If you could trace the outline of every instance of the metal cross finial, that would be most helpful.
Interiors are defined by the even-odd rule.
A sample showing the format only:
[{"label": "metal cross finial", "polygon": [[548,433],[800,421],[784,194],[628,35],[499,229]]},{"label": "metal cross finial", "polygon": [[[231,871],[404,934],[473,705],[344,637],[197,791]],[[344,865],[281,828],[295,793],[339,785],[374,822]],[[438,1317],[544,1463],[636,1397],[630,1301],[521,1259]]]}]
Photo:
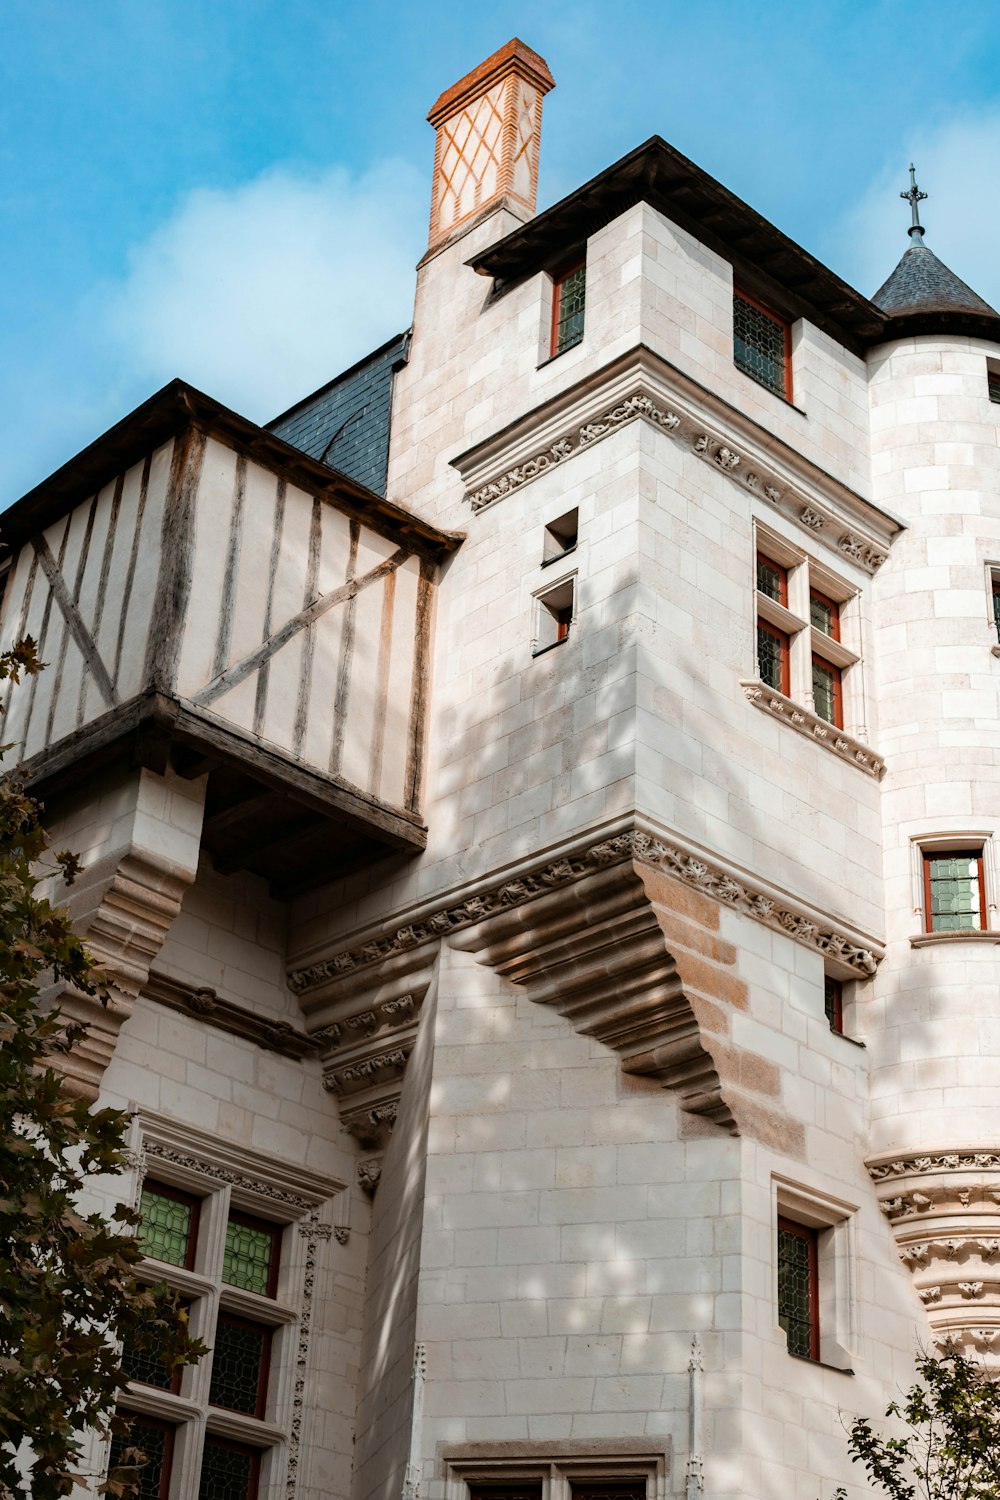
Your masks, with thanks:
[{"label": "metal cross finial", "polygon": [[915,240],[922,240],[923,228],[920,223],[917,205],[928,197],[927,193],[917,188],[914,166],[911,162],[909,170],[910,174],[910,186],[909,191],[899,193],[901,198],[911,203],[912,223],[908,234]]}]

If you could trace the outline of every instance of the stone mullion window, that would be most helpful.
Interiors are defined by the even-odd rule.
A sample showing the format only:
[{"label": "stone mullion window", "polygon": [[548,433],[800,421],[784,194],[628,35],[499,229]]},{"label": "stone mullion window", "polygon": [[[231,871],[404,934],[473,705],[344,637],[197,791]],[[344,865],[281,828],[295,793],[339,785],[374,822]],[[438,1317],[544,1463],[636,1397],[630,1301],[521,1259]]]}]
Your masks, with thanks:
[{"label": "stone mullion window", "polygon": [[[757,533],[756,568],[757,665],[759,680],[833,725],[857,733],[865,730],[860,674],[860,656],[842,641],[842,618],[848,603],[847,588],[833,580],[821,565],[760,526]],[[844,597],[835,598],[828,590],[837,588]]]},{"label": "stone mullion window", "polygon": [[[317,1239],[326,1239],[331,1231],[315,1222],[314,1202],[296,1190],[273,1189],[266,1175],[255,1193],[252,1171],[218,1167],[209,1151],[202,1162],[194,1153],[143,1145],[140,1160],[144,1177],[140,1202],[150,1219],[149,1258],[136,1268],[140,1279],[165,1281],[178,1291],[190,1309],[191,1332],[208,1344],[210,1352],[176,1379],[159,1380],[151,1356],[140,1351],[122,1356],[131,1383],[121,1398],[120,1411],[164,1436],[159,1478],[151,1473],[142,1500],[275,1500],[285,1488],[285,1459],[297,1442],[301,1393],[294,1383],[300,1342],[299,1312],[288,1303],[289,1294],[302,1290]],[[309,1324],[308,1301],[302,1303],[303,1326]],[[276,1167],[277,1182],[285,1171]]]}]

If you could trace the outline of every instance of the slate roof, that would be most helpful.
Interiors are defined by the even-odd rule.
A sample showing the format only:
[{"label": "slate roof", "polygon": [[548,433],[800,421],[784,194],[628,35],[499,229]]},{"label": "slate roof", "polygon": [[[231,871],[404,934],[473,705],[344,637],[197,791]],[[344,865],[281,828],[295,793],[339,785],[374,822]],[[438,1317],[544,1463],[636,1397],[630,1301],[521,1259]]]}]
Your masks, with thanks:
[{"label": "slate roof", "polygon": [[953,272],[919,239],[908,248],[892,273],[871,300],[897,324],[902,320],[914,331],[957,331],[955,323],[979,325],[961,331],[980,331],[995,339],[1000,335],[1000,315]]},{"label": "slate roof", "polygon": [[345,474],[383,497],[386,491],[393,375],[407,360],[409,331],[399,334],[346,371],[266,425],[267,430],[316,459]]}]

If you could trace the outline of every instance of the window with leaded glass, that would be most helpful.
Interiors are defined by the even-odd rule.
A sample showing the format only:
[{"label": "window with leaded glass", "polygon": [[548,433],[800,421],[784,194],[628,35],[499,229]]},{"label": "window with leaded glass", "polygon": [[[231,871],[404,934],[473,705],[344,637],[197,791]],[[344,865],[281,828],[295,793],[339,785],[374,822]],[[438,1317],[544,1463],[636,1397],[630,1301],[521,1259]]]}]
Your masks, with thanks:
[{"label": "window with leaded glass", "polygon": [[272,1335],[270,1328],[222,1311],[218,1316],[213,1343],[211,1382],[209,1396],[209,1404],[261,1418],[265,1415]]},{"label": "window with leaded glass", "polygon": [[813,708],[818,717],[837,727],[843,727],[842,679],[840,670],[817,655],[812,656],[812,686]]},{"label": "window with leaded glass", "polygon": [[789,324],[745,294],[734,290],[733,303],[734,335],[734,360],[736,367],[778,396],[791,400],[790,369],[790,331]]},{"label": "window with leaded glass", "polygon": [[590,1481],[571,1484],[571,1500],[646,1500],[647,1487],[645,1479],[641,1478],[628,1483],[614,1482],[605,1483]]},{"label": "window with leaded glass", "polygon": [[998,640],[1000,642],[1000,578],[994,575],[991,588],[992,600],[993,621]]},{"label": "window with leaded glass", "polygon": [[279,1226],[238,1211],[231,1211],[227,1227],[222,1278],[225,1283],[273,1298],[276,1293],[281,1232]]},{"label": "window with leaded glass", "polygon": [[759,551],[756,560],[756,586],[759,593],[787,607],[788,601],[788,579],[787,570]]},{"label": "window with leaded glass", "polygon": [[551,347],[551,355],[557,355],[581,342],[584,331],[586,291],[586,267],[584,263],[580,263],[554,281]]},{"label": "window with leaded glass", "polygon": [[925,927],[928,932],[944,932],[970,930],[985,930],[987,924],[982,847],[964,849],[923,851],[923,866]]},{"label": "window with leaded glass", "polygon": [[168,1493],[175,1432],[174,1426],[164,1421],[146,1415],[133,1417],[131,1413],[119,1413],[128,1417],[131,1423],[130,1436],[116,1436],[112,1443],[109,1461],[109,1470],[122,1467],[128,1449],[139,1449],[145,1457],[145,1463],[137,1467],[137,1484],[132,1493],[133,1500],[166,1500]]},{"label": "window with leaded glass", "polygon": [[778,1290],[778,1322],[785,1333],[790,1353],[814,1360],[819,1358],[819,1307],[817,1230],[784,1218],[779,1218],[777,1232]]},{"label": "window with leaded glass", "polygon": [[757,647],[758,671],[761,681],[773,689],[787,695],[789,686],[788,678],[789,645],[788,636],[776,628],[760,620],[757,626]]},{"label": "window with leaded glass", "polygon": [[260,1452],[247,1445],[225,1440],[209,1435],[206,1439],[203,1453],[199,1491],[199,1500],[255,1500],[259,1486]]},{"label": "window with leaded glass", "polygon": [[469,1488],[470,1500],[542,1500],[542,1481],[537,1479],[530,1479],[525,1481],[513,1481],[508,1483],[470,1484]]},{"label": "window with leaded glass", "polygon": [[138,1234],[146,1254],[159,1260],[188,1269],[194,1265],[199,1209],[199,1199],[169,1185],[148,1180],[143,1187],[140,1203],[141,1223]]},{"label": "window with leaded glass", "polygon": [[840,640],[840,617],[839,605],[833,600],[815,590],[810,590],[810,624],[813,629],[836,641]]},{"label": "window with leaded glass", "polygon": [[177,1393],[181,1390],[182,1368],[171,1370],[165,1361],[163,1347],[154,1335],[148,1348],[126,1345],[122,1352],[121,1361],[122,1373],[130,1380],[159,1389]]}]

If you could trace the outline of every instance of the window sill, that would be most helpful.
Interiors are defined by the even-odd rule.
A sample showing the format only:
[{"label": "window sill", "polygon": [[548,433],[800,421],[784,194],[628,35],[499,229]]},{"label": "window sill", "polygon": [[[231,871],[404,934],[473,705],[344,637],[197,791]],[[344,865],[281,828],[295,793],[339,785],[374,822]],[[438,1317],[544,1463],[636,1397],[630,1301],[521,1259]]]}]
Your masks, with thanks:
[{"label": "window sill", "polygon": [[538,363],[536,370],[543,369],[554,361],[562,357],[573,350],[581,347],[583,340],[583,335],[580,338],[568,344],[563,348],[554,352]]},{"label": "window sill", "polygon": [[740,685],[749,703],[782,722],[845,762],[878,779],[884,774],[884,762],[868,746],[809,710],[798,705],[776,689],[769,688],[758,679],[740,680]]},{"label": "window sill", "polygon": [[572,555],[577,549],[578,543],[574,543],[567,547],[562,551],[556,555],[542,560],[540,566],[543,570],[559,562]]},{"label": "window sill", "polygon": [[1000,930],[985,930],[967,929],[956,931],[928,932],[910,936],[910,947],[917,948],[939,944],[947,944],[959,942],[970,942],[984,944],[1000,944]]},{"label": "window sill", "polygon": [[757,387],[766,391],[776,399],[799,415],[808,420],[808,416],[804,409],[797,406],[794,401],[785,394],[777,392],[773,388],[734,362],[733,368],[739,373],[756,385]]},{"label": "window sill", "polygon": [[789,1357],[811,1366],[853,1377],[855,1373],[852,1367],[846,1366],[839,1366],[825,1361],[794,1353],[787,1349]]},{"label": "window sill", "polygon": [[566,645],[570,638],[570,634],[569,633],[561,639],[544,646],[536,647],[532,648],[532,658],[536,658],[541,656],[560,646]]},{"label": "window sill", "polygon": [[849,1043],[853,1046],[859,1048],[866,1049],[866,1043],[849,1035],[842,1031],[839,1031],[831,1026],[830,1028],[831,1034],[838,1037],[842,1040]]}]

